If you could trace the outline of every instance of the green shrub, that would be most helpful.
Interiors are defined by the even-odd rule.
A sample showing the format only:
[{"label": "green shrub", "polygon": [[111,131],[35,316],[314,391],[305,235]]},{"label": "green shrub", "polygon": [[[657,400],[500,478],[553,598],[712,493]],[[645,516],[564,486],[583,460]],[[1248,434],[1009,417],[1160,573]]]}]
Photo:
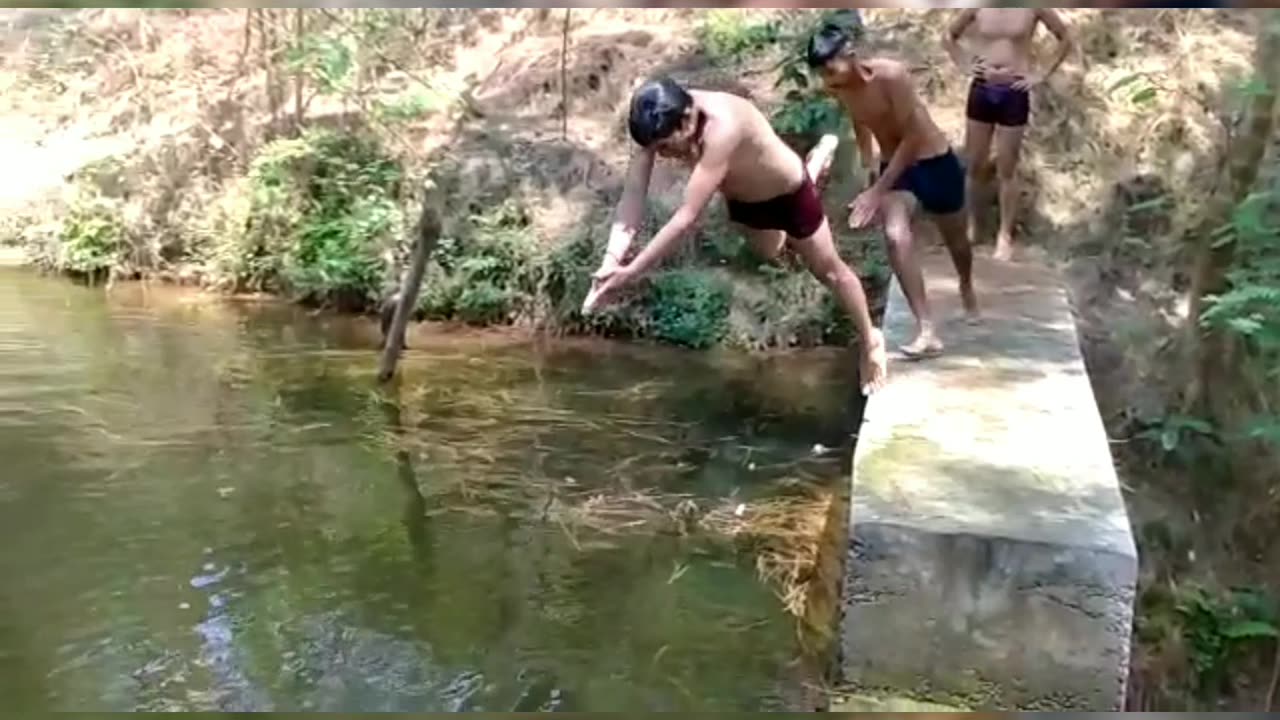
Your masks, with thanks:
[{"label": "green shrub", "polygon": [[1203,697],[1219,693],[1231,679],[1230,670],[1240,656],[1259,645],[1268,650],[1280,639],[1280,616],[1275,599],[1263,591],[1249,588],[1235,588],[1227,592],[1211,593],[1202,588],[1192,587],[1181,592],[1176,599],[1176,610],[1180,620],[1182,635],[1190,651],[1190,660],[1198,691]]},{"label": "green shrub", "polygon": [[817,136],[838,131],[843,121],[842,113],[835,101],[815,89],[806,88],[788,90],[785,104],[773,114],[771,121],[777,131],[784,134],[807,136]]},{"label": "green shrub", "polygon": [[821,13],[814,24],[797,27],[782,40],[787,52],[778,66],[779,75],[774,87],[786,87],[785,102],[773,115],[772,123],[779,132],[796,135],[811,136],[837,132],[843,123],[842,111],[834,101],[815,83],[805,60],[809,39],[812,33],[827,22],[854,28],[856,35],[861,35],[861,19],[856,10],[842,9]]},{"label": "green shrub", "polygon": [[403,231],[404,218],[396,200],[402,175],[400,167],[371,136],[310,129],[299,138],[278,140],[264,146],[253,162],[249,174],[250,207],[245,235],[239,242],[230,265],[246,275],[237,279],[243,284],[281,287],[310,302],[335,302],[356,310],[375,301],[385,277],[383,251],[395,244]]},{"label": "green shrub", "polygon": [[56,263],[57,269],[75,274],[96,277],[107,273],[122,257],[128,247],[125,237],[125,223],[118,205],[93,194],[85,193],[78,197],[61,223],[59,254]]},{"label": "green shrub", "polygon": [[527,215],[516,203],[507,202],[488,212],[473,216],[457,237],[445,237],[440,240],[429,265],[417,306],[426,317],[434,319],[455,319],[474,324],[490,324],[510,322],[528,311],[537,292],[543,263],[539,258]]},{"label": "green shrub", "polygon": [[664,272],[654,278],[650,287],[647,305],[651,316],[651,333],[656,339],[701,350],[719,343],[727,331],[732,288],[728,282],[705,270],[680,269]]},{"label": "green shrub", "polygon": [[698,38],[707,55],[716,60],[731,62],[741,60],[744,55],[761,50],[777,42],[779,38],[779,25],[771,21],[762,22],[752,16],[752,12],[739,10],[713,10],[707,12],[698,30]]}]

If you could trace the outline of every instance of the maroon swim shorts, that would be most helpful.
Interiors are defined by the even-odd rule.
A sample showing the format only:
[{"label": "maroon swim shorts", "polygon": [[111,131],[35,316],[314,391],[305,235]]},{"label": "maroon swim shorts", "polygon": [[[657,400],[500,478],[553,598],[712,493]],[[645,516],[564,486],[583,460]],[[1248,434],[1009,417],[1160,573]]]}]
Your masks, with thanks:
[{"label": "maroon swim shorts", "polygon": [[806,173],[800,186],[792,192],[766,200],[756,202],[726,201],[729,217],[733,221],[754,229],[767,230],[781,230],[794,239],[805,239],[817,232],[825,218],[821,199],[813,182]]}]

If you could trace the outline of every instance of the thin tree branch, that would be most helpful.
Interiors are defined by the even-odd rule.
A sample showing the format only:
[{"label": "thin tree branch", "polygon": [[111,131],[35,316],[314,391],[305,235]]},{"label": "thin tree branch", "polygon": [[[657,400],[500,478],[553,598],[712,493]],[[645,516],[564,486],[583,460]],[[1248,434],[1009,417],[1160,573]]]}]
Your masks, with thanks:
[{"label": "thin tree branch", "polygon": [[1272,674],[1266,699],[1265,712],[1269,713],[1273,711],[1278,687],[1280,687],[1280,639],[1276,639],[1276,651]]},{"label": "thin tree branch", "polygon": [[561,66],[562,120],[562,140],[567,140],[569,105],[569,99],[567,75],[567,57],[571,19],[572,8],[566,8],[564,18],[562,33]]},{"label": "thin tree branch", "polygon": [[[439,87],[404,67],[399,63],[376,48],[371,48],[372,52],[381,60],[429,90],[440,91]],[[359,38],[359,32],[346,21],[327,8],[318,8],[321,12],[343,28],[350,35]],[[483,117],[484,113],[478,109],[465,92],[458,95],[460,103],[470,112],[478,117]]]}]

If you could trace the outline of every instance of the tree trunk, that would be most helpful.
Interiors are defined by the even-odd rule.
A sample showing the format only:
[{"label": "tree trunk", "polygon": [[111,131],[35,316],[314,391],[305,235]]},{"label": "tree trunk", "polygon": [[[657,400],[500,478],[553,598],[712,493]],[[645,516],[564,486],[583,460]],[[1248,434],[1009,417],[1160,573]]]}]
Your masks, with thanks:
[{"label": "tree trunk", "polygon": [[268,107],[271,118],[271,138],[280,131],[280,112],[284,104],[284,93],[277,64],[278,60],[276,18],[273,10],[260,9],[259,16],[261,21],[259,36],[262,49],[262,61],[264,65]]},{"label": "tree trunk", "polygon": [[[305,107],[304,96],[306,75],[305,70],[305,64],[300,62],[294,74],[294,123],[296,131],[300,135],[304,122]],[[296,8],[294,18],[294,46],[298,52],[302,52],[305,30],[304,8]]]},{"label": "tree trunk", "polygon": [[427,261],[437,242],[442,230],[439,212],[430,195],[435,189],[428,185],[417,230],[417,237],[405,278],[401,284],[399,301],[389,330],[385,338],[385,343],[378,373],[378,381],[383,384],[393,377],[403,345],[406,326],[418,298]]},{"label": "tree trunk", "polygon": [[1232,338],[1218,329],[1200,327],[1200,319],[1207,297],[1221,293],[1228,289],[1227,275],[1235,258],[1236,241],[1217,242],[1216,229],[1229,222],[1234,209],[1248,196],[1256,179],[1272,133],[1280,73],[1280,12],[1271,10],[1263,12],[1255,48],[1254,72],[1260,88],[1249,100],[1241,130],[1231,141],[1227,151],[1225,176],[1208,203],[1205,221],[1197,232],[1188,320],[1188,339],[1191,350],[1192,374],[1184,404],[1186,412],[1221,420],[1228,404],[1227,393],[1235,357]]},{"label": "tree trunk", "polygon": [[243,73],[251,49],[252,33],[252,29],[256,14],[260,11],[249,7],[245,12],[243,43],[237,65],[237,71],[238,75]]}]

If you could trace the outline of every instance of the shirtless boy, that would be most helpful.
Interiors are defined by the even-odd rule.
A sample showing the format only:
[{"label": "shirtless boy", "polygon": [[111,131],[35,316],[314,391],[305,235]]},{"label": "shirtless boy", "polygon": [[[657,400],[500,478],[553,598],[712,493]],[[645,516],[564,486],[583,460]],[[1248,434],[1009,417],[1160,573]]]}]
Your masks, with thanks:
[{"label": "shirtless boy", "polygon": [[[983,8],[962,10],[945,33],[944,44],[950,56],[972,78],[966,108],[967,117],[965,151],[971,185],[987,164],[994,134],[1000,220],[994,257],[1003,261],[1011,258],[1013,233],[1019,189],[1016,180],[1016,169],[1030,109],[1030,93],[1050,76],[1064,60],[1071,47],[1069,31],[1058,12],[1052,9]],[[1056,53],[1043,75],[1031,69],[1031,46],[1034,33],[1041,23],[1058,39]],[[959,40],[970,29],[975,37],[974,53],[966,55]]]},{"label": "shirtless boy", "polygon": [[[584,305],[584,313],[636,281],[672,251],[693,226],[717,190],[725,199],[730,220],[740,227],[756,252],[773,261],[788,243],[808,268],[834,295],[857,327],[860,345],[862,390],[867,395],[879,389],[885,381],[887,359],[880,331],[873,326],[864,290],[857,275],[838,255],[814,180],[830,167],[836,143],[834,136],[825,137],[805,161],[778,137],[763,114],[746,99],[727,93],[685,89],[665,76],[645,83],[632,96],[629,120],[630,135],[641,148],[632,161],[602,263]],[[640,225],[652,168],[657,155],[681,162],[692,169],[681,207],[629,263],[622,262]]]},{"label": "shirtless boy", "polygon": [[[921,269],[914,255],[911,216],[918,206],[924,210],[941,233],[959,276],[959,289],[968,319],[977,320],[978,308],[972,282],[972,255],[966,229],[964,169],[944,136],[916,95],[906,67],[895,60],[858,56],[855,33],[861,31],[828,24],[810,38],[807,53],[808,66],[818,69],[827,91],[836,97],[849,115],[861,157],[869,176],[868,187],[851,204],[850,227],[865,227],[879,216],[883,219],[890,261],[917,323],[916,338],[899,349],[908,358],[931,357],[943,352],[943,344],[936,334]],[[874,137],[882,156],[877,169],[872,143]]]}]

